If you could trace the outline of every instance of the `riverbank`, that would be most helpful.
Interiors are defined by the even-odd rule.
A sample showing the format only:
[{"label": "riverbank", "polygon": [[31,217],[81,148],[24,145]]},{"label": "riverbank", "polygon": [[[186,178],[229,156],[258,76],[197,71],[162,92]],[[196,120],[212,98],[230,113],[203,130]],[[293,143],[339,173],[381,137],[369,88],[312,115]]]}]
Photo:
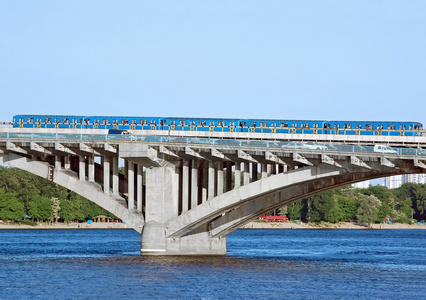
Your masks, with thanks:
[{"label": "riverbank", "polygon": [[[249,223],[242,227],[248,229],[369,229],[365,225],[357,223],[351,222],[345,222],[333,224],[334,223],[322,223],[318,225],[314,223],[301,223],[303,222],[297,224],[292,222],[265,222],[255,221]],[[417,225],[419,224],[401,224],[397,223],[389,224],[385,224],[375,224],[371,225],[372,230],[373,229],[426,229],[426,224]]]},{"label": "riverbank", "polygon": [[[350,222],[344,222],[335,224],[329,223],[321,223],[320,225],[304,223],[300,223],[298,224],[290,222],[267,222],[255,221],[249,223],[242,227],[245,229],[367,229],[367,227],[361,224]],[[133,229],[125,223],[113,222],[115,223],[97,222],[92,222],[91,224],[85,223],[59,223],[51,224],[41,223],[35,226],[14,223],[0,222],[0,230],[3,229]],[[419,225],[415,224],[410,225],[406,224],[392,223],[394,224],[373,224],[371,229],[416,229],[420,230],[422,229],[426,230],[426,225],[424,224]]]},{"label": "riverbank", "polygon": [[93,222],[90,224],[86,223],[53,223],[55,224],[40,223],[35,226],[28,225],[16,223],[12,223],[0,222],[0,230],[3,229],[133,229],[125,223],[113,222],[108,223],[104,222]]}]

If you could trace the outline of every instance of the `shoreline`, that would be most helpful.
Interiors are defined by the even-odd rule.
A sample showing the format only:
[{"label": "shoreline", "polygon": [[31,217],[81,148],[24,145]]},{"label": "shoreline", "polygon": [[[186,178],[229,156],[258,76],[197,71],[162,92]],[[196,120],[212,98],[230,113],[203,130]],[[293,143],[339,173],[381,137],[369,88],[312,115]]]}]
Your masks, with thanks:
[{"label": "shoreline", "polygon": [[[271,222],[253,221],[241,227],[241,229],[407,229],[426,230],[426,224],[402,224],[398,223],[388,224],[374,224],[369,228],[364,225],[351,222],[338,223],[334,224],[330,223],[321,223],[320,225],[304,223],[282,222]],[[60,223],[50,224],[40,223],[35,226],[14,223],[0,222],[0,230],[23,230],[30,229],[28,230],[43,229],[134,229],[124,223],[112,222],[107,223],[105,222],[94,222],[90,224],[86,223]]]}]

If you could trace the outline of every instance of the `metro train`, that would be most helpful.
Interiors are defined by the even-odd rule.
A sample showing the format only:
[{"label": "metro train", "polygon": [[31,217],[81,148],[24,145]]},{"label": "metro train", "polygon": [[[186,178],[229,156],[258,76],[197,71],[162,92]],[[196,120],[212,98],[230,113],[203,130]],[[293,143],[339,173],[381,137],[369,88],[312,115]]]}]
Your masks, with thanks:
[{"label": "metro train", "polygon": [[236,132],[271,133],[296,134],[331,134],[354,135],[366,135],[415,136],[422,135],[423,127],[422,123],[416,122],[376,121],[338,121],[316,120],[283,120],[261,119],[199,118],[165,117],[141,117],[119,116],[79,116],[57,115],[15,115],[13,118],[13,127],[22,128],[51,128],[100,129],[108,129],[112,132],[117,132],[129,130],[168,130],[191,131]]}]

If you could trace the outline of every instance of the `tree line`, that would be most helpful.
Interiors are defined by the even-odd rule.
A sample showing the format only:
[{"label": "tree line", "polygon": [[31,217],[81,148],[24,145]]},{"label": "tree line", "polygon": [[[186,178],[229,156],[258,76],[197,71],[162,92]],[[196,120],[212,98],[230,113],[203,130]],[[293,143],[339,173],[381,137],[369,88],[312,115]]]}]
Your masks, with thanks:
[{"label": "tree line", "polygon": [[419,221],[424,223],[426,219],[426,184],[421,184],[407,183],[396,189],[388,189],[383,186],[372,186],[363,189],[359,189],[349,186],[338,188],[317,194],[281,208],[276,213],[286,216],[293,220],[301,220],[305,222],[326,222],[335,223],[345,221],[355,221],[366,224],[379,223],[389,221],[408,224]]},{"label": "tree line", "polygon": [[47,180],[16,168],[9,168],[0,166],[0,220],[19,221],[26,217],[38,222],[55,222],[60,221],[65,222],[90,220],[94,217],[100,215],[105,215],[113,219],[117,219],[114,215],[103,209],[97,205],[81,196],[67,189]]}]

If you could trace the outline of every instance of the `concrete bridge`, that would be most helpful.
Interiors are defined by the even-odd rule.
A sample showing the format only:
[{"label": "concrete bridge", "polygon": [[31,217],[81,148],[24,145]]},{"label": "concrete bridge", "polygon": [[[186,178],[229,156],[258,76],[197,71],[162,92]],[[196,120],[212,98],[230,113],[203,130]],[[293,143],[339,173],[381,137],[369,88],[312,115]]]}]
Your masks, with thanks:
[{"label": "concrete bridge", "polygon": [[[226,235],[263,214],[314,194],[348,184],[376,178],[401,174],[426,172],[426,135],[412,137],[402,136],[370,136],[239,133],[159,131],[130,131],[128,135],[108,135],[107,131],[82,129],[25,129],[0,127],[0,163],[23,169],[72,190],[111,212],[142,234],[141,255],[226,255]],[[377,148],[377,144],[390,145],[393,149]],[[125,168],[124,174],[118,172],[121,165]]]}]

